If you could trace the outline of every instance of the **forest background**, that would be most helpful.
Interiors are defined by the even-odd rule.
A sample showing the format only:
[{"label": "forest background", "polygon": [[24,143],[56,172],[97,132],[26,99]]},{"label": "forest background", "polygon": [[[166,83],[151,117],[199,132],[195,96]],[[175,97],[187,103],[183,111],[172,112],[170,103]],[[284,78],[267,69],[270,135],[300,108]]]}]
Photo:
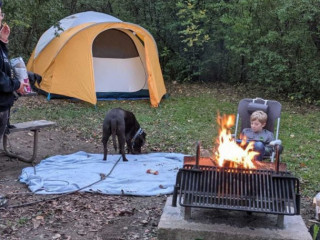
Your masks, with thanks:
[{"label": "forest background", "polygon": [[96,11],[106,13],[125,21],[137,24],[148,30],[153,36],[157,43],[161,67],[166,81],[193,82],[221,82],[236,86],[241,85],[260,88],[267,93],[280,96],[290,100],[320,105],[320,0],[314,0],[200,0],[42,0],[5,0],[1,11],[5,13],[5,20],[11,28],[11,33],[9,46],[11,57],[22,56],[26,63],[41,36],[52,25],[59,27],[58,21],[63,18],[72,14],[85,11]]}]

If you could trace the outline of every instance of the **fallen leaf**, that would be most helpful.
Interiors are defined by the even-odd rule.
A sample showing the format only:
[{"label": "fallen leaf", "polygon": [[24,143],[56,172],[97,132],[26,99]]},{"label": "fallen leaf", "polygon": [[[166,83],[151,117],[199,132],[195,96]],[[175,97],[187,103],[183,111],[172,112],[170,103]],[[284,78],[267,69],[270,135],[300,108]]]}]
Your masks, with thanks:
[{"label": "fallen leaf", "polygon": [[44,217],[40,215],[36,217],[36,220],[44,220]]},{"label": "fallen leaf", "polygon": [[305,166],[306,168],[306,164],[304,163],[300,163],[300,167],[304,168]]},{"label": "fallen leaf", "polygon": [[57,233],[58,234],[56,234],[51,238],[53,239],[57,239],[61,238],[61,235]]},{"label": "fallen leaf", "polygon": [[41,221],[34,219],[32,219],[33,227],[33,229],[36,229],[40,226],[41,222]]},{"label": "fallen leaf", "polygon": [[80,230],[77,232],[78,234],[83,236],[87,234],[84,230]]},{"label": "fallen leaf", "polygon": [[148,220],[143,220],[140,222],[144,225],[148,224]]}]

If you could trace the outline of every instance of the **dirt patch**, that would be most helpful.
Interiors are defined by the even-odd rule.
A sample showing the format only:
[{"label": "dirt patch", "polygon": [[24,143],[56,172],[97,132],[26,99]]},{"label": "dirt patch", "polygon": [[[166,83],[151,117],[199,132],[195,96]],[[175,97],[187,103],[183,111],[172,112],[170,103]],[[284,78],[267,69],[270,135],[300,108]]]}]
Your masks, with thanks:
[{"label": "dirt patch", "polygon": [[[166,198],[166,196],[142,197],[114,196],[86,193],[77,193],[46,201],[42,201],[56,196],[31,195],[25,184],[19,183],[18,178],[22,169],[31,165],[17,160],[8,158],[2,151],[0,155],[0,194],[8,196],[8,205],[12,206],[41,201],[38,203],[28,206],[0,210],[0,233],[1,239],[79,239],[156,239],[157,227]],[[79,151],[84,151],[92,153],[102,153],[102,147],[95,143],[90,143],[71,133],[64,134],[53,127],[39,132],[39,146],[37,161],[53,155],[73,153]],[[27,157],[31,155],[31,143],[33,138],[30,133],[24,132],[10,135],[9,148]]]}]

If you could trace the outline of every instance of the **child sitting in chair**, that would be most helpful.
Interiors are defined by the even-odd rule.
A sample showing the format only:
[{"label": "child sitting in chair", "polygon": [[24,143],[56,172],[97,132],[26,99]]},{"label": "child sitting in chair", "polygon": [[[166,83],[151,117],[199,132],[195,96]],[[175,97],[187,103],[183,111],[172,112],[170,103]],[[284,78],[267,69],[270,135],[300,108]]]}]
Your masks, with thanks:
[{"label": "child sitting in chair", "polygon": [[250,115],[251,128],[244,128],[241,135],[246,136],[248,142],[251,141],[255,141],[254,148],[254,150],[260,153],[256,158],[256,160],[262,161],[264,155],[270,155],[272,151],[272,146],[267,145],[274,140],[274,138],[273,133],[265,129],[264,128],[266,124],[267,120],[267,114],[264,112],[259,110],[254,112]]}]

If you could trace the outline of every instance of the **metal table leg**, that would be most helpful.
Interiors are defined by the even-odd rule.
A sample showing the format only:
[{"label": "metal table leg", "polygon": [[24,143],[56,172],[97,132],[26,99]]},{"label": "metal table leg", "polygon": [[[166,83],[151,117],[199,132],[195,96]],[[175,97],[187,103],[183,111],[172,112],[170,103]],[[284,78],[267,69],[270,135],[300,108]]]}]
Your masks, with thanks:
[{"label": "metal table leg", "polygon": [[8,136],[5,134],[4,133],[3,140],[3,148],[5,152],[6,155],[10,157],[16,158],[21,161],[28,163],[33,163],[36,158],[37,154],[38,146],[38,134],[39,130],[38,129],[36,130],[30,130],[34,132],[33,152],[32,156],[30,158],[26,158],[18,155],[14,153],[9,151],[7,147],[8,141]]}]

